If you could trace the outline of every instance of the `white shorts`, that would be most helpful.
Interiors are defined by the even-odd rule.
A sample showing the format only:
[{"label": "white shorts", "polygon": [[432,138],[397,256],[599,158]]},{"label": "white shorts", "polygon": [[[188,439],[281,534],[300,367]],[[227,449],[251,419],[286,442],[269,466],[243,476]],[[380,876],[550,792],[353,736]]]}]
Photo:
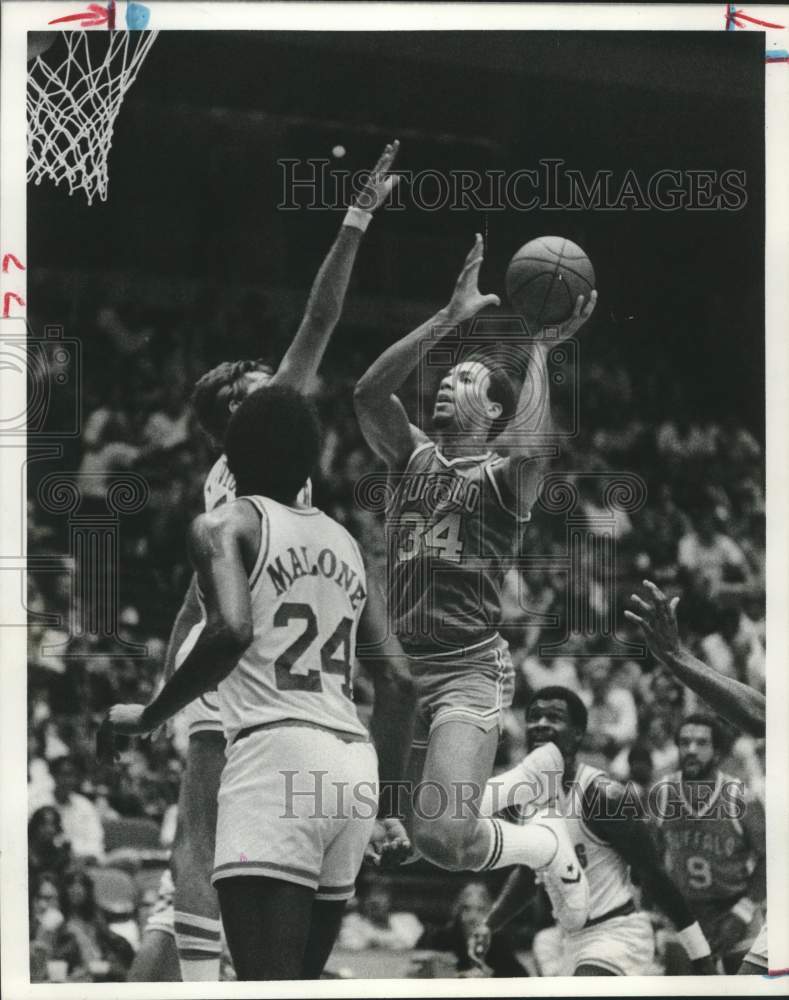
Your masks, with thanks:
[{"label": "white shorts", "polygon": [[354,886],[376,818],[378,794],[377,756],[371,743],[345,740],[325,730],[303,726],[275,726],[257,731],[229,746],[220,785],[213,884],[225,877],[250,875],[274,878],[306,886],[315,890],[317,899],[346,900],[354,895]]},{"label": "white shorts", "polygon": [[765,920],[757,936],[746,955],[744,960],[755,965],[760,965],[768,969],[768,948],[767,921]]},{"label": "white shorts", "polygon": [[174,937],[174,886],[171,872],[168,867],[162,874],[159,886],[157,899],[152,909],[145,926],[144,931],[161,931]]},{"label": "white shorts", "polygon": [[198,697],[183,709],[181,714],[186,723],[187,731],[189,737],[199,732],[210,731],[222,733],[224,732],[219,709],[217,692],[214,690]]},{"label": "white shorts", "polygon": [[648,974],[654,960],[655,942],[651,919],[647,913],[638,911],[627,915],[613,918],[575,932],[563,932],[563,942],[564,958],[562,974],[571,976],[580,965],[588,964],[603,968],[616,975],[633,976]]}]

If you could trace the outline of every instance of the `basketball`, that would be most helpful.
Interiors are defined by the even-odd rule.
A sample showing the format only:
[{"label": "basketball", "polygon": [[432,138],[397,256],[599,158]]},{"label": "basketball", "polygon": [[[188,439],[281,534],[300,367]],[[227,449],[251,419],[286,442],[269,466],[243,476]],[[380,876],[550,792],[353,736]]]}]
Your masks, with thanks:
[{"label": "basketball", "polygon": [[535,334],[544,326],[560,325],[572,315],[578,295],[588,296],[595,287],[595,277],[593,265],[581,247],[567,239],[555,236],[545,236],[533,240],[521,247],[512,258],[506,271],[506,291],[510,302],[526,322],[530,334]]}]

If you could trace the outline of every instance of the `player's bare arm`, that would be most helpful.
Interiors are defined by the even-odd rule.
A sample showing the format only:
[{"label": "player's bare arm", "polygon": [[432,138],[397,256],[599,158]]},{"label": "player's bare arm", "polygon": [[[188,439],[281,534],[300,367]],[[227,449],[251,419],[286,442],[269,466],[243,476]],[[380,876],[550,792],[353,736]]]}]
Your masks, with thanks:
[{"label": "player's bare arm", "polygon": [[272,384],[286,385],[299,390],[309,392],[332,333],[340,318],[355,259],[366,227],[375,211],[387,200],[398,178],[390,173],[399,148],[399,141],[395,141],[387,145],[353,204],[314,281],[301,323],[272,380]]},{"label": "player's bare arm", "polygon": [[212,689],[231,672],[253,637],[247,562],[251,564],[249,553],[255,550],[261,521],[248,504],[230,504],[195,519],[189,531],[188,548],[205,608],[206,623],[192,650],[155,699],[148,705],[114,705],[108,715],[109,728],[116,733],[129,735],[150,732],[202,694]]},{"label": "player's bare arm", "polygon": [[473,928],[468,938],[467,945],[469,957],[481,964],[484,960],[490,947],[492,935],[503,929],[524,910],[535,894],[536,884],[535,872],[527,867],[519,866],[512,870],[485,920]]},{"label": "player's bare arm", "polygon": [[587,787],[582,805],[584,821],[591,832],[614,848],[639,876],[642,884],[661,911],[671,919],[677,929],[680,940],[692,961],[696,974],[715,974],[715,968],[710,956],[709,945],[681,893],[667,873],[656,846],[649,819],[644,814],[634,815],[634,804],[622,785],[609,779],[598,779]]},{"label": "player's bare arm", "polygon": [[762,694],[744,683],[725,676],[693,655],[681,640],[677,618],[678,596],[670,599],[651,581],[644,580],[647,600],[636,594],[631,595],[632,610],[625,610],[625,616],[638,625],[651,652],[680,680],[723,716],[749,734],[758,737],[764,737],[766,729],[766,700]]},{"label": "player's bare arm", "polygon": [[396,393],[419,362],[421,345],[433,336],[437,329],[455,326],[471,318],[486,306],[501,304],[497,295],[480,293],[478,287],[479,271],[484,257],[482,235],[476,234],[474,245],[467,255],[449,303],[426,321],[387,349],[373,364],[358,382],[354,395],[355,406],[361,429],[369,445],[393,470],[402,469],[415,447],[429,439],[420,428],[410,423],[405,409]]},{"label": "player's bare arm", "polygon": [[168,641],[163,662],[163,682],[167,682],[174,672],[177,652],[182,645],[190,631],[201,620],[202,612],[197,596],[197,585],[196,578],[193,574],[182,603],[174,621]]},{"label": "player's bare arm", "polygon": [[[537,498],[548,460],[545,456],[546,442],[552,431],[550,380],[547,363],[548,352],[557,342],[575,335],[591,317],[597,302],[597,293],[594,289],[588,298],[579,294],[572,314],[565,322],[552,329],[549,340],[547,328],[542,329],[539,337],[528,343],[528,363],[530,371],[522,386],[516,408],[517,436],[508,447],[508,459],[493,473],[503,477],[509,492],[515,499],[519,516],[526,517]],[[525,414],[527,419],[521,419],[521,414]]]},{"label": "player's bare arm", "polygon": [[412,740],[415,703],[415,689],[406,657],[398,639],[390,633],[383,597],[371,573],[368,577],[367,601],[359,623],[356,655],[367,669],[374,687],[374,705],[370,728],[379,758],[379,772],[381,783],[395,782],[403,777]]}]

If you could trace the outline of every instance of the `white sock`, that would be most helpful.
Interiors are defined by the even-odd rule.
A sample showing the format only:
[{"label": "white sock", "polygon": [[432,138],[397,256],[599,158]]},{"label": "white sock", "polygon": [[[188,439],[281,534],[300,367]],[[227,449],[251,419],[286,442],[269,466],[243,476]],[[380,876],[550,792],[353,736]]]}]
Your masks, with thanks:
[{"label": "white sock", "polygon": [[517,865],[524,865],[536,870],[542,869],[552,861],[556,854],[558,846],[557,836],[548,828],[537,824],[522,826],[495,819],[481,819],[480,822],[490,825],[491,839],[491,846],[486,860],[476,871],[490,870]]},{"label": "white sock", "polygon": [[221,946],[221,921],[194,914],[175,911],[175,936],[182,979],[185,982],[219,982]]}]

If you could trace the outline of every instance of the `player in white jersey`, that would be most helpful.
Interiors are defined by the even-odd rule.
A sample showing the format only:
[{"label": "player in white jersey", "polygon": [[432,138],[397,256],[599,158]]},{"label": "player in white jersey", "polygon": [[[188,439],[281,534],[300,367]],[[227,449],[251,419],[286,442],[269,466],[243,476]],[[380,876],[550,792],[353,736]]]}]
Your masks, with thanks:
[{"label": "player in white jersey", "polygon": [[[578,696],[567,688],[552,686],[535,691],[526,708],[527,757],[515,768],[490,780],[480,808],[486,814],[517,805],[525,825],[541,823],[544,816],[558,813],[563,817],[579,861],[587,876],[590,896],[589,917],[583,929],[571,931],[561,929],[565,976],[646,975],[654,956],[654,939],[650,918],[636,907],[630,873],[633,867],[653,900],[673,921],[697,973],[714,973],[708,944],[682,896],[664,870],[638,797],[600,771],[575,759],[587,726],[587,710]],[[470,953],[479,960],[483,960],[492,932],[498,931],[525,907],[535,890],[536,880],[532,870],[520,867],[512,873],[487,918],[470,936]]]},{"label": "player in white jersey", "polygon": [[[645,598],[635,594],[631,596],[632,608],[625,611],[625,615],[639,627],[652,653],[681,681],[702,698],[723,717],[753,737],[762,738],[766,735],[766,701],[764,695],[745,684],[722,674],[695,657],[681,640],[676,613],[679,597],[669,599],[652,581],[644,580]],[[746,975],[768,973],[767,924],[766,919],[757,937],[740,966],[739,974]]]},{"label": "player in white jersey", "polygon": [[[302,321],[277,370],[255,360],[224,362],[205,374],[194,387],[193,404],[199,423],[216,445],[221,447],[228,420],[243,399],[256,388],[271,383],[309,391],[332,332],[339,319],[356,254],[372,213],[386,200],[396,179],[388,174],[398,150],[398,142],[388,145],[348,214],[314,282]],[[224,762],[224,739],[215,692],[208,692],[185,709],[189,738],[186,766],[180,792],[178,824],[172,862],[175,878],[173,929],[183,981],[217,981],[219,973],[221,929],[216,895],[209,882],[213,856],[219,778]],[[202,616],[192,581],[173,627],[164,663],[165,681],[180,664],[189,648],[185,641]],[[234,498],[234,481],[222,454],[208,475],[203,489],[207,513]],[[156,948],[170,947],[170,940],[156,934]],[[166,957],[154,956],[150,966],[171,964]]]},{"label": "player in white jersey", "polygon": [[[126,734],[150,731],[207,690],[218,685],[220,711],[229,746],[220,784],[214,874],[226,936],[239,980],[318,978],[331,949],[377,816],[377,782],[401,777],[411,737],[414,697],[407,662],[397,640],[388,636],[383,604],[369,601],[364,564],[357,545],[345,529],[315,508],[297,505],[296,497],[319,453],[319,431],[313,406],[292,389],[267,386],[249,396],[230,420],[225,447],[241,498],[194,520],[188,542],[205,616],[186,659],[149,706],[114,705],[108,717],[109,730]],[[358,631],[366,646],[376,697],[371,725],[378,756],[352,702],[353,667]]]}]

